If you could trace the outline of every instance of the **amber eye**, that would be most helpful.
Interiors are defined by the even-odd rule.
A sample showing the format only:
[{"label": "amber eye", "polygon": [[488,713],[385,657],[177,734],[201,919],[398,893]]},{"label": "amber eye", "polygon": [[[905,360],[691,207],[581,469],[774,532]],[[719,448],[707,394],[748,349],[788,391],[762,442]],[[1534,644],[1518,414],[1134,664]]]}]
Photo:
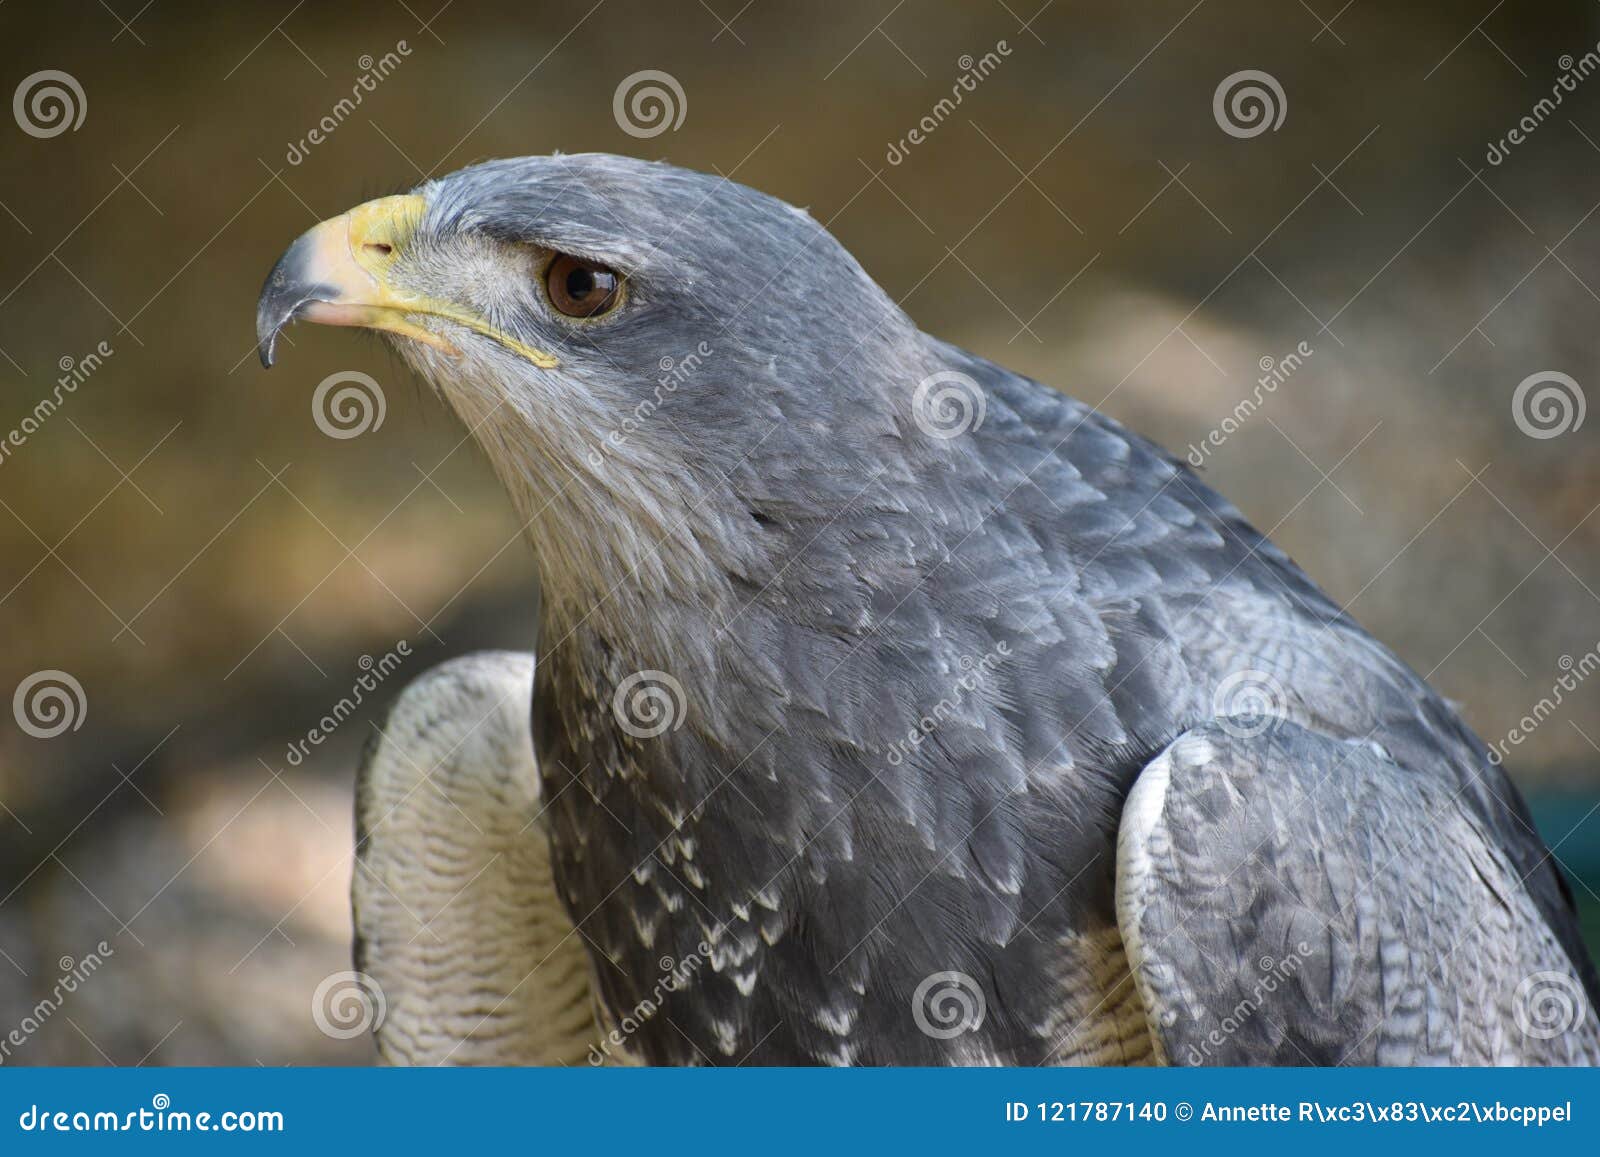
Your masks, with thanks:
[{"label": "amber eye", "polygon": [[546,275],[546,288],[551,303],[558,312],[573,318],[592,318],[613,310],[621,299],[622,278],[614,271],[596,263],[568,255],[559,255],[551,262]]}]

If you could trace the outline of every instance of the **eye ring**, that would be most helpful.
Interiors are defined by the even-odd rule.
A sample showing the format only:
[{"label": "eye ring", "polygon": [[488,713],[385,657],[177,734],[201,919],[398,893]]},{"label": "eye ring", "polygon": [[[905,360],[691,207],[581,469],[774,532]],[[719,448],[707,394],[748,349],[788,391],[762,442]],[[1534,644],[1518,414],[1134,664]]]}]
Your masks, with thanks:
[{"label": "eye ring", "polygon": [[624,279],[621,274],[603,264],[567,254],[557,253],[545,269],[544,282],[545,294],[553,309],[567,318],[592,321],[614,311],[623,299]]}]

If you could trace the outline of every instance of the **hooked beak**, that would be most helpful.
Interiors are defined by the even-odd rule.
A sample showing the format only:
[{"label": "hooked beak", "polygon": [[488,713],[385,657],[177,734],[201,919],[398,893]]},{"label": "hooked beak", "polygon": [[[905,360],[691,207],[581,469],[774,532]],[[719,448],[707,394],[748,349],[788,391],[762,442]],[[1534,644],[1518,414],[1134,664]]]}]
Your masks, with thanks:
[{"label": "hooked beak", "polygon": [[259,355],[265,368],[274,365],[277,336],[288,324],[299,319],[334,326],[359,326],[396,333],[458,357],[460,351],[444,337],[414,320],[426,316],[441,317],[493,338],[544,369],[556,367],[558,360],[499,331],[454,304],[411,293],[395,285],[390,276],[422,220],[427,202],[415,194],[380,198],[313,227],[292,244],[268,275],[258,302],[256,325]]}]

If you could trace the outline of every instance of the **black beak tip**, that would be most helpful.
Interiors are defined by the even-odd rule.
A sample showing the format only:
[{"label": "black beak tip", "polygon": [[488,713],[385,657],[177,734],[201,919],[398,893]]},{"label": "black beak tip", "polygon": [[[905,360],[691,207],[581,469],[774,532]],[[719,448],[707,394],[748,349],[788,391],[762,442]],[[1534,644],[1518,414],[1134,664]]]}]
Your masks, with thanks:
[{"label": "black beak tip", "polygon": [[337,292],[330,287],[317,284],[306,277],[306,242],[302,237],[281,257],[267,277],[258,300],[256,327],[258,353],[264,368],[270,369],[274,364],[277,339],[282,330],[296,318],[313,301],[331,299]]},{"label": "black beak tip", "polygon": [[286,258],[269,274],[258,301],[256,328],[258,353],[264,368],[270,368],[274,365],[277,339],[282,329],[291,322],[309,296],[308,288],[287,273]]}]

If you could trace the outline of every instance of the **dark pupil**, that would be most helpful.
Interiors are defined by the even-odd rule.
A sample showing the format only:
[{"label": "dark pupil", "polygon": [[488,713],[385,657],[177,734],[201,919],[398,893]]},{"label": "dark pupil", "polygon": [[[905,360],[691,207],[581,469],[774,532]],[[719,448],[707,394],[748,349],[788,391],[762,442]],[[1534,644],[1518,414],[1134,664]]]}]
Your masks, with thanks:
[{"label": "dark pupil", "polygon": [[596,280],[592,271],[580,268],[570,271],[566,279],[566,290],[570,298],[575,301],[582,302],[596,287]]}]

